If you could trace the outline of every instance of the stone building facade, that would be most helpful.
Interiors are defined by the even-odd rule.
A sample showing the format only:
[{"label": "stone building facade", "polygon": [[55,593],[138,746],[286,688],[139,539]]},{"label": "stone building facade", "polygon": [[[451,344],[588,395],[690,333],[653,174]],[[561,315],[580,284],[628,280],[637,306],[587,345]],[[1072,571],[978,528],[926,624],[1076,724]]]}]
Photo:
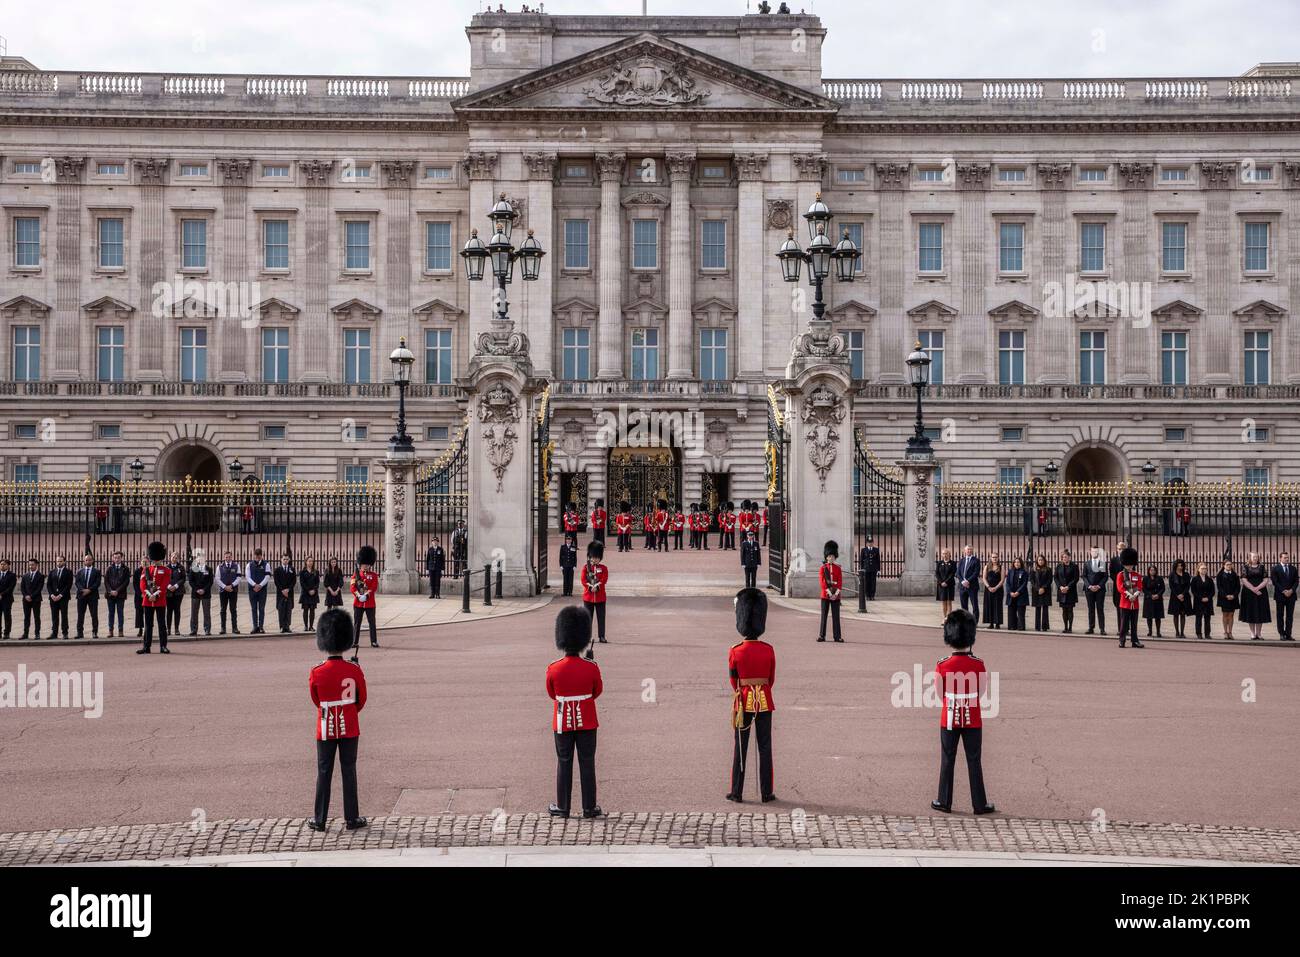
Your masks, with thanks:
[{"label": "stone building facade", "polygon": [[[1289,308],[1300,299],[1300,83],[1286,65],[1231,78],[996,81],[825,79],[820,68],[825,26],[814,16],[584,17],[482,13],[469,23],[470,77],[233,76],[44,71],[11,57],[1,72],[0,420],[6,481],[122,476],[138,456],[148,478],[221,477],[233,459],[263,478],[375,478],[397,404],[386,357],[405,336],[418,357],[408,411],[419,448],[444,449],[465,414],[457,383],[492,312],[492,284],[466,282],[456,253],[503,192],[547,251],[540,282],[510,285],[510,315],[530,339],[535,370],[552,380],[557,495],[576,498],[657,492],[738,499],[763,495],[767,386],[784,375],[792,340],[810,317],[810,287],[784,284],[774,253],[790,229],[807,245],[801,213],[820,195],[865,254],[854,283],[826,283],[828,312],[848,346],[858,387],[854,423],[882,460],[896,459],[912,426],[914,399],[902,361],[919,338],[943,371],[925,406],[947,481],[1021,481],[1056,463],[1064,479],[1125,479],[1149,463],[1187,481],[1300,481],[1300,323]],[[646,434],[672,427],[672,448],[646,450]]]}]

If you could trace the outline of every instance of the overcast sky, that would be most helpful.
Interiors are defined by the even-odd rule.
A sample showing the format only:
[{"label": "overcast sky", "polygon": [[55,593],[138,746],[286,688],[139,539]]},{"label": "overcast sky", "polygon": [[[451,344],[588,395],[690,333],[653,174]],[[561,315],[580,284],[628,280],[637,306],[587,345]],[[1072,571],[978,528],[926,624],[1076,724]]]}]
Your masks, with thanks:
[{"label": "overcast sky", "polygon": [[[1197,76],[1238,75],[1259,61],[1300,61],[1300,4],[1295,0],[1085,0],[911,0],[791,0],[791,8],[818,13],[828,30],[823,72],[828,77]],[[435,0],[431,3],[403,3],[398,0],[190,0],[176,5],[150,0],[59,0],[50,16],[9,0],[0,22],[10,55],[24,56],[42,69],[165,72],[291,73],[398,75],[467,75],[469,54],[463,28],[482,0]],[[650,14],[744,14],[746,0],[647,0]],[[640,14],[642,0],[547,0],[546,11],[553,14]]]}]

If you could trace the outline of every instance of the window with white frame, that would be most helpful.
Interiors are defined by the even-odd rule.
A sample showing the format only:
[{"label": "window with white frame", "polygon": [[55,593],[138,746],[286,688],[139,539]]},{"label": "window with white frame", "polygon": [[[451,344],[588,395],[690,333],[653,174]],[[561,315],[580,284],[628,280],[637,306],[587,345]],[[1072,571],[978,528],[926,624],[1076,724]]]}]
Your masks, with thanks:
[{"label": "window with white frame", "polygon": [[850,366],[851,379],[865,379],[865,334],[863,330],[849,330],[843,334],[846,343]]},{"label": "window with white frame", "polygon": [[201,163],[182,163],[179,168],[179,175],[183,177],[206,177],[208,174],[208,165]]},{"label": "window with white frame", "polygon": [[36,440],[38,437],[38,426],[34,423],[16,423],[13,427],[13,435],[15,439],[22,440]]},{"label": "window with white frame", "polygon": [[566,219],[564,225],[564,268],[585,270],[590,268],[589,229],[590,224],[588,219]]},{"label": "window with white frame", "polygon": [[657,242],[658,230],[658,221],[653,219],[635,219],[633,223],[633,267],[637,269],[656,269],[658,265],[657,256],[658,246]]},{"label": "window with white frame", "polygon": [[122,480],[122,467],[121,463],[109,462],[102,462],[97,464],[96,471],[96,479],[101,480],[108,479],[120,484]]},{"label": "window with white frame", "polygon": [[345,226],[345,268],[351,270],[368,270],[370,266],[370,223],[366,221],[346,221]]},{"label": "window with white frame", "polygon": [[1189,178],[1189,170],[1185,167],[1162,167],[1160,177],[1162,182],[1186,182]]},{"label": "window with white frame", "polygon": [[1104,272],[1106,264],[1106,224],[1093,222],[1080,224],[1080,263],[1079,267],[1081,272]]},{"label": "window with white frame", "polygon": [[998,180],[1001,182],[1025,182],[1027,178],[1027,174],[1025,168],[1021,167],[1000,167],[998,171]]},{"label": "window with white frame", "polygon": [[922,330],[917,333],[917,338],[921,345],[921,349],[931,358],[930,373],[930,383],[935,386],[944,384],[944,369],[945,335],[943,330]]},{"label": "window with white frame", "polygon": [[998,332],[999,340],[999,385],[1023,385],[1025,380],[1025,332],[1021,330],[1003,330]]},{"label": "window with white frame", "polygon": [[436,384],[451,384],[453,372],[452,357],[452,329],[428,329],[425,333],[425,382]]},{"label": "window with white frame", "polygon": [[562,328],[561,348],[562,354],[562,379],[584,381],[590,379],[590,329],[577,327]]},{"label": "window with white frame", "polygon": [[1000,466],[998,480],[1000,485],[1009,486],[1023,486],[1024,482],[1024,468],[1021,466]]},{"label": "window with white frame", "polygon": [[1093,166],[1091,167],[1081,167],[1079,174],[1079,182],[1105,182],[1107,178],[1107,168],[1103,166]]},{"label": "window with white frame", "polygon": [[1024,442],[1024,428],[1021,426],[1002,426],[1000,432],[1001,442],[1016,443]]},{"label": "window with white frame", "polygon": [[287,431],[286,426],[279,424],[267,424],[263,426],[263,438],[270,441],[283,441],[287,436]]},{"label": "window with white frame", "polygon": [[203,382],[207,380],[207,328],[180,328],[180,376],[182,382]]},{"label": "window with white frame", "polygon": [[102,440],[120,440],[122,436],[121,425],[117,423],[102,423],[97,425],[96,430],[97,437]]},{"label": "window with white frame", "polygon": [[124,268],[124,220],[119,217],[104,217],[97,220],[98,244],[98,264],[100,269],[117,269]]},{"label": "window with white frame", "polygon": [[124,326],[102,326],[97,328],[97,379],[102,382],[118,382],[124,380],[125,330]]},{"label": "window with white frame", "polygon": [[726,224],[724,220],[705,219],[701,224],[702,243],[701,254],[701,268],[707,270],[724,270],[727,264],[726,253]]},{"label": "window with white frame", "polygon": [[36,485],[39,480],[39,466],[34,463],[15,463],[13,471],[13,476],[15,484],[24,485]]},{"label": "window with white frame", "polygon": [[1024,253],[1025,225],[1021,223],[1000,223],[999,228],[999,270],[1004,273],[1019,273],[1024,272]]},{"label": "window with white frame", "polygon": [[286,484],[288,479],[288,466],[276,464],[264,464],[262,467],[262,480],[263,484],[273,486]]},{"label": "window with white frame", "polygon": [[285,270],[289,268],[289,224],[287,220],[279,219],[272,219],[263,221],[263,234],[264,268],[268,270]]},{"label": "window with white frame", "polygon": [[450,271],[452,267],[452,254],[451,223],[447,221],[434,221],[426,223],[426,271]]},{"label": "window with white frame", "polygon": [[262,328],[262,381],[268,383],[285,383],[289,381],[289,330],[285,328]]},{"label": "window with white frame", "polygon": [[1184,466],[1163,466],[1161,472],[1161,482],[1166,485],[1173,483],[1186,484],[1188,480],[1188,469]]},{"label": "window with white frame", "polygon": [[365,329],[344,329],[344,382],[351,384],[362,384],[371,382],[370,331]]},{"label": "window with white frame", "polygon": [[366,485],[369,481],[369,470],[367,465],[345,465],[343,479],[345,484],[354,485]]},{"label": "window with white frame", "polygon": [[1080,385],[1097,386],[1106,384],[1106,332],[1102,330],[1080,330]]},{"label": "window with white frame", "polygon": [[1248,441],[1256,443],[1266,443],[1270,441],[1271,435],[1271,429],[1266,426],[1260,426],[1256,425],[1245,432]]},{"label": "window with white frame", "polygon": [[657,328],[639,328],[631,331],[631,362],[632,370],[631,379],[636,380],[654,380],[659,378],[659,337]]},{"label": "window with white frame", "polygon": [[863,183],[866,179],[866,173],[864,168],[839,168],[837,171],[837,178],[840,183]]},{"label": "window with white frame", "polygon": [[1187,223],[1181,222],[1164,222],[1162,226],[1162,244],[1161,259],[1163,272],[1186,272],[1187,228]]},{"label": "window with white frame", "polygon": [[105,162],[97,164],[97,174],[101,176],[124,176],[126,172],[125,164],[121,163]]},{"label": "window with white frame", "polygon": [[942,182],[944,177],[944,167],[922,167],[917,169],[916,174],[916,180],[919,182]]},{"label": "window with white frame", "polygon": [[12,372],[14,381],[25,382],[40,380],[41,358],[41,327],[33,325],[19,325],[12,328]]},{"label": "window with white frame", "polygon": [[1245,231],[1244,267],[1246,272],[1267,272],[1270,267],[1270,222],[1246,222]]},{"label": "window with white frame", "polygon": [[919,227],[918,234],[919,268],[920,272],[942,272],[944,263],[943,246],[943,223],[921,223]]},{"label": "window with white frame", "polygon": [[1181,442],[1185,442],[1187,437],[1187,431],[1185,427],[1166,427],[1164,430],[1164,439],[1166,443]]},{"label": "window with white frame", "polygon": [[1188,357],[1188,333],[1184,331],[1166,331],[1161,333],[1161,385],[1182,386],[1187,385]]},{"label": "window with white frame", "polygon": [[1271,367],[1270,359],[1271,333],[1266,330],[1247,330],[1244,335],[1244,384],[1249,386],[1269,384]]},{"label": "window with white frame", "polygon": [[436,442],[446,442],[449,438],[449,428],[446,426],[429,426],[426,430],[426,440]]},{"label": "window with white frame", "polygon": [[278,178],[287,179],[290,174],[290,167],[286,164],[263,164],[262,169],[262,175],[267,178]]},{"label": "window with white frame", "polygon": [[728,337],[726,328],[702,328],[700,332],[700,379],[705,380],[726,380],[728,376]]},{"label": "window with white frame", "polygon": [[207,221],[203,219],[182,219],[181,224],[182,246],[182,269],[207,269],[207,256],[206,233]]},{"label": "window with white frame", "polygon": [[38,268],[40,264],[40,217],[19,216],[13,219],[14,237],[14,265],[19,268]]},{"label": "window with white frame", "polygon": [[446,166],[426,166],[424,169],[424,178],[428,180],[439,181],[450,181],[452,177],[452,171],[450,167]]},{"label": "window with white frame", "polygon": [[1271,468],[1266,466],[1245,467],[1244,474],[1244,484],[1254,486],[1267,486],[1271,484]]}]

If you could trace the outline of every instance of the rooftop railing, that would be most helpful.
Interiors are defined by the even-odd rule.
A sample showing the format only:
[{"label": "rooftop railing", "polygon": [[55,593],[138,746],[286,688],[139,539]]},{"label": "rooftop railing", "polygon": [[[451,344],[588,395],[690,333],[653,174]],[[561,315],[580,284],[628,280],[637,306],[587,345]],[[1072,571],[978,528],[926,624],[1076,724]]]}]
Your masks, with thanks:
[{"label": "rooftop railing", "polygon": [[469,93],[470,81],[468,77],[418,77],[300,76],[91,72],[1,71],[0,76],[0,94],[141,97],[151,95],[192,99],[221,99],[233,97],[284,98],[321,97],[330,100],[451,100]]},{"label": "rooftop railing", "polygon": [[823,81],[823,92],[829,98],[842,103],[882,103],[894,101],[969,101],[992,102],[1054,101],[1063,102],[1100,101],[1199,101],[1210,100],[1245,101],[1292,97],[1300,78],[1274,77],[1227,77],[1221,78],[1077,79],[979,79],[975,80],[859,79],[828,79]]}]

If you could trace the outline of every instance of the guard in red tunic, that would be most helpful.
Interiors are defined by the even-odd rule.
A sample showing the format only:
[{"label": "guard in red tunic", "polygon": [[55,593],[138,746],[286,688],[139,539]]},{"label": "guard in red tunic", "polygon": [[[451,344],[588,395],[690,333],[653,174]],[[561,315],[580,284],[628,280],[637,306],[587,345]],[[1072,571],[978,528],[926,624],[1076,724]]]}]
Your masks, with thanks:
[{"label": "guard in red tunic", "polygon": [[309,677],[309,692],[316,709],[317,775],[313,818],[306,823],[314,831],[324,831],[327,825],[333,773],[336,757],[339,761],[342,784],[345,825],[349,831],[367,826],[367,819],[359,816],[356,770],[356,762],[359,743],[359,713],[367,702],[367,689],[364,675],[360,666],[341,657],[354,643],[354,628],[345,611],[336,607],[325,611],[316,622],[316,641],[318,649],[329,655],[326,660],[311,670]]},{"label": "guard in red tunic", "polygon": [[163,563],[167,556],[167,549],[163,543],[155,541],[149,544],[147,550],[148,564],[140,571],[139,582],[144,618],[143,646],[135,653],[148,655],[151,651],[153,634],[156,625],[162,655],[170,653],[167,646],[166,597],[171,578],[171,570]]},{"label": "guard in red tunic", "polygon": [[736,516],[733,503],[729,501],[725,503],[724,509],[719,516],[720,536],[720,548],[735,549],[735,536]]},{"label": "guard in red tunic", "polygon": [[985,669],[983,662],[971,653],[976,634],[975,618],[968,612],[959,608],[948,615],[944,623],[944,642],[954,650],[952,654],[937,663],[935,679],[943,685],[943,709],[941,715],[941,765],[938,799],[931,803],[932,809],[946,813],[951,811],[956,754],[959,740],[965,749],[974,814],[994,813],[995,807],[987,801],[982,774],[982,725],[979,695]]},{"label": "guard in red tunic", "polygon": [[686,523],[686,517],[678,504],[672,505],[671,528],[673,540],[673,550],[683,550],[683,534]]},{"label": "guard in red tunic", "polygon": [[378,576],[372,569],[377,560],[377,553],[374,547],[367,545],[359,549],[356,556],[357,569],[351,580],[350,590],[354,597],[353,604],[353,614],[354,630],[353,638],[354,654],[353,660],[356,660],[355,648],[359,646],[361,630],[363,620],[368,621],[370,643],[372,648],[378,648],[376,625],[376,596],[379,586]]},{"label": "guard in red tunic", "polygon": [[667,551],[669,545],[668,534],[671,518],[666,500],[660,499],[656,504],[654,515],[654,520],[656,535],[656,551]]},{"label": "guard in red tunic", "polygon": [[831,618],[833,625],[833,641],[842,642],[840,619],[840,607],[842,592],[842,580],[843,570],[837,561],[838,555],[838,544],[833,540],[825,542],[823,562],[819,569],[820,599],[820,625],[818,642],[824,642],[826,638],[826,629],[828,614]]},{"label": "guard in red tunic", "polygon": [[655,511],[651,502],[646,504],[642,517],[643,547],[648,550],[652,550],[656,547],[657,539],[657,528],[655,518]]},{"label": "guard in red tunic", "polygon": [[708,536],[713,520],[712,514],[708,506],[700,502],[700,547],[704,550],[709,550]]},{"label": "guard in red tunic", "polygon": [[590,513],[590,526],[592,530],[594,540],[604,543],[608,516],[604,504],[603,498],[596,498],[594,507]]},{"label": "guard in red tunic", "polygon": [[[597,638],[600,643],[606,643],[606,627],[605,622],[607,594],[608,568],[603,562],[603,544],[592,540],[587,547],[587,561],[581,572],[582,597],[584,606],[590,619],[597,623]],[[594,641],[589,627],[586,657],[592,660]]]},{"label": "guard in red tunic", "polygon": [[735,736],[730,790],[725,799],[738,803],[742,802],[750,728],[755,729],[759,768],[760,799],[765,803],[775,801],[771,741],[771,719],[775,708],[772,692],[775,676],[775,652],[771,645],[760,639],[765,630],[767,599],[763,592],[755,588],[746,588],[738,592],[734,600],[737,632],[745,639],[731,647],[728,660],[729,677],[733,691],[732,724]]},{"label": "guard in red tunic", "polygon": [[764,502],[761,512],[762,540],[761,544],[765,547],[768,543],[768,530],[770,518],[770,500]]},{"label": "guard in red tunic", "polygon": [[1142,577],[1136,570],[1139,557],[1137,550],[1131,547],[1126,547],[1121,551],[1120,560],[1123,567],[1116,575],[1115,585],[1119,599],[1120,626],[1119,631],[1119,648],[1125,648],[1126,638],[1131,638],[1132,647],[1139,648],[1146,647],[1139,641],[1137,628],[1142,595]]},{"label": "guard in red tunic", "polygon": [[570,815],[574,757],[576,752],[579,769],[583,818],[595,818],[604,815],[596,801],[597,794],[595,764],[598,724],[595,699],[602,693],[603,687],[600,670],[594,661],[585,660],[579,655],[589,643],[592,623],[587,611],[576,606],[569,606],[560,610],[556,618],[555,643],[564,656],[548,665],[545,689],[554,703],[552,722],[557,759],[556,800],[548,809],[551,816],[566,818]]},{"label": "guard in red tunic", "polygon": [[1178,534],[1182,537],[1187,537],[1190,533],[1190,527],[1192,519],[1191,509],[1185,503],[1176,511],[1176,517],[1178,524]]},{"label": "guard in red tunic", "polygon": [[630,512],[630,504],[625,501],[620,503],[619,511],[614,520],[615,529],[617,534],[618,552],[630,551],[632,547],[631,539],[632,535],[633,518]]},{"label": "guard in red tunic", "polygon": [[740,534],[740,539],[743,543],[747,539],[747,534],[752,526],[752,508],[750,500],[744,500],[741,504],[741,509],[737,516],[737,523]]},{"label": "guard in red tunic", "polygon": [[576,544],[581,522],[580,515],[575,504],[571,502],[566,507],[562,520],[564,532],[566,538],[572,536]]}]

